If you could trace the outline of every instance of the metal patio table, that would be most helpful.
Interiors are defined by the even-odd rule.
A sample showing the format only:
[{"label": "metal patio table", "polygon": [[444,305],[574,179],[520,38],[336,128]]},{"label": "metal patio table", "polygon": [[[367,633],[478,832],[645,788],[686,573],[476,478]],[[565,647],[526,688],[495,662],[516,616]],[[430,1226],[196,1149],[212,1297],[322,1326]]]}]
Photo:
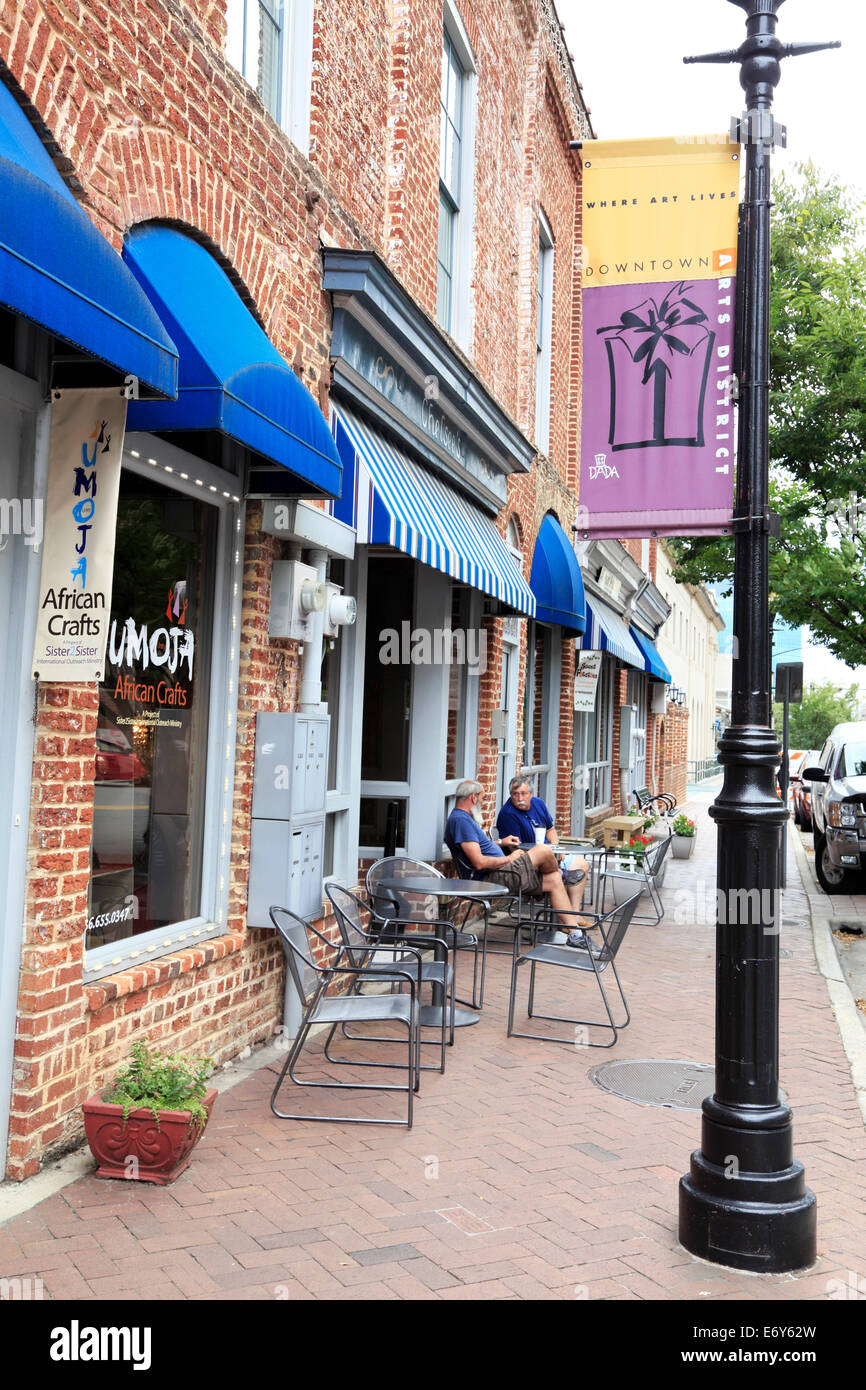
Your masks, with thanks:
[{"label": "metal patio table", "polygon": [[[414,893],[441,898],[456,898],[482,901],[502,896],[509,896],[509,890],[501,884],[476,879],[436,878],[419,875],[382,878],[377,887],[396,893]],[[433,1003],[421,1007],[420,1016],[422,1026],[441,1027],[443,1010],[445,1003],[444,985],[433,985]],[[471,1026],[479,1021],[480,1013],[460,1008],[455,1008],[454,1027]],[[436,926],[435,935],[448,944],[444,927]],[[423,926],[423,921],[412,924]]]}]

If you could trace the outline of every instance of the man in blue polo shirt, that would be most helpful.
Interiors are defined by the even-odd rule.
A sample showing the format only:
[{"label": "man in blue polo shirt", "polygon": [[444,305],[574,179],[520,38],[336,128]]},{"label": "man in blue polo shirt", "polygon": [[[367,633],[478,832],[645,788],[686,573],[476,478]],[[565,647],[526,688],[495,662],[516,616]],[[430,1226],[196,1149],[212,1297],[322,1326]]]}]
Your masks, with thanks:
[{"label": "man in blue polo shirt", "polygon": [[[546,844],[557,845],[558,838],[553,819],[544,801],[540,798],[533,796],[530,785],[525,778],[519,776],[512,779],[509,785],[510,798],[500,809],[497,819],[497,828],[500,836],[517,837],[518,843],[532,842],[536,840],[536,830],[544,830]],[[562,876],[573,910],[581,909],[589,867],[586,859],[574,858],[570,868],[562,870]]]},{"label": "man in blue polo shirt", "polygon": [[[476,819],[482,791],[481,783],[467,780],[458,785],[455,808],[449,815],[445,835],[446,843],[461,873],[473,878],[490,879],[513,889],[518,885],[527,896],[538,897],[547,894],[558,919],[566,929],[575,927],[575,919],[557,859],[548,844],[533,844],[529,850],[520,850],[520,841],[515,835],[506,835],[498,842],[488,836]],[[572,930],[568,944],[588,945],[581,930]],[[566,944],[560,933],[557,944]]]}]

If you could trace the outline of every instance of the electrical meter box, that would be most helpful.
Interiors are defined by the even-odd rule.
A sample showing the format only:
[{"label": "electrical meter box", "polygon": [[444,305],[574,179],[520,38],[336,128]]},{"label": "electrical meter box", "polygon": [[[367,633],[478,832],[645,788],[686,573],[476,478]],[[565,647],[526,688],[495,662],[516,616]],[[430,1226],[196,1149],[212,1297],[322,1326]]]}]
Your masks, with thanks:
[{"label": "electrical meter box", "polygon": [[247,924],[256,927],[272,927],[268,909],[273,905],[283,906],[305,919],[314,919],[321,914],[329,727],[329,717],[292,713],[258,713],[256,727]]}]

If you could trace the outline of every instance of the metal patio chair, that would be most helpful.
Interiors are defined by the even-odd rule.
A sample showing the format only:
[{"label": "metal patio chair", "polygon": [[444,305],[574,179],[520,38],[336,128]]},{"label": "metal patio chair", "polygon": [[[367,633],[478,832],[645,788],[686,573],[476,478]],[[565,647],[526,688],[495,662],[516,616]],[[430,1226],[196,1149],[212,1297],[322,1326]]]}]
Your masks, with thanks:
[{"label": "metal patio chair", "polygon": [[[420,925],[432,929],[438,925],[450,928],[452,947],[458,951],[471,951],[473,955],[473,983],[471,1000],[456,1001],[478,1010],[483,1006],[484,969],[486,958],[486,937],[489,901],[451,899],[454,918],[439,918],[439,899],[433,890],[429,896],[379,887],[383,878],[418,876],[442,879],[446,876],[431,864],[406,856],[391,856],[377,861],[367,870],[366,885],[371,906],[378,916],[389,920],[389,929],[394,931],[397,923]],[[483,907],[483,924],[480,932],[466,930],[466,923],[473,905]],[[455,858],[461,876],[470,877],[472,870]],[[480,983],[479,978],[479,949],[481,953]]]},{"label": "metal patio chair", "polygon": [[[592,928],[587,929],[588,938],[597,928],[601,935],[601,943],[590,948],[536,944],[523,954],[519,954],[520,930],[516,933],[510,987],[507,1035],[574,1045],[579,1041],[574,1030],[569,1037],[561,1038],[542,1033],[520,1031],[513,1026],[518,978],[521,967],[529,965],[528,1017],[553,1021],[560,1021],[588,1028],[593,1027],[611,1031],[611,1042],[595,1042],[584,1039],[587,1046],[608,1048],[615,1045],[619,1032],[630,1023],[630,1013],[615,964],[615,959],[632,919],[640,895],[636,894],[626,902],[608,913],[595,916]],[[547,967],[592,975],[598,984],[607,1017],[594,1019],[539,1013],[535,1011],[536,970]],[[624,1022],[616,1022],[603,982],[603,975],[608,969],[612,972],[625,1014]]]},{"label": "metal patio chair", "polygon": [[[365,982],[374,981],[394,984],[394,962],[398,960],[400,972],[409,972],[418,988],[420,1009],[420,986],[428,984],[442,991],[440,1059],[438,1067],[419,1063],[421,1070],[445,1070],[446,1043],[454,1040],[454,970],[448,945],[436,935],[417,932],[399,933],[396,919],[381,917],[351,891],[333,883],[326,884],[326,894],[334,910],[342,943],[352,964],[366,964],[364,980],[353,987],[359,992]],[[341,1030],[347,1039],[394,1043],[394,1039],[378,1036],[363,1036],[351,1033],[344,1022]],[[328,1052],[333,1034],[333,1029],[325,1048],[330,1061],[346,1064],[345,1059],[331,1058]],[[400,958],[399,949],[402,945],[412,950],[412,957]],[[392,1067],[390,1062],[369,1062],[369,1066]],[[423,959],[421,952],[434,951],[433,961]],[[420,1025],[424,1026],[423,1014],[419,1013]],[[421,1046],[429,1042],[422,1037]]]},{"label": "metal patio chair", "polygon": [[[418,974],[422,954],[403,945],[376,949],[394,951],[395,958],[391,973],[392,982],[408,985],[409,994],[327,994],[330,986],[342,979],[357,987],[372,979],[379,985],[390,980],[387,972],[368,970],[367,951],[350,952],[343,943],[336,947],[325,935],[287,909],[272,906],[268,912],[279,936],[303,1010],[301,1024],[276,1081],[269,1104],[277,1118],[377,1125],[405,1124],[412,1128],[414,1094],[420,1083],[420,1039]],[[301,1081],[295,1076],[295,1067],[313,1026],[330,1026],[328,1044],[339,1024],[396,1022],[407,1029],[406,1086],[384,1083]],[[277,1108],[276,1099],[287,1075],[294,1085],[306,1089],[317,1089],[404,1092],[407,1097],[407,1117],[405,1121],[348,1115],[307,1115],[283,1112]],[[350,1065],[368,1066],[377,1064],[354,1059]],[[316,953],[331,963],[316,964]]]},{"label": "metal patio chair", "polygon": [[[640,894],[648,892],[653,913],[652,917],[646,913],[634,916],[635,923],[657,925],[664,917],[664,908],[660,894],[661,874],[674,837],[671,832],[665,839],[655,841],[647,847],[643,856],[635,861],[638,874],[642,875],[643,881],[640,886]],[[613,848],[605,852],[604,865],[602,870],[600,912],[604,913],[606,909],[607,874],[611,863],[616,861],[622,852],[622,848]]]}]

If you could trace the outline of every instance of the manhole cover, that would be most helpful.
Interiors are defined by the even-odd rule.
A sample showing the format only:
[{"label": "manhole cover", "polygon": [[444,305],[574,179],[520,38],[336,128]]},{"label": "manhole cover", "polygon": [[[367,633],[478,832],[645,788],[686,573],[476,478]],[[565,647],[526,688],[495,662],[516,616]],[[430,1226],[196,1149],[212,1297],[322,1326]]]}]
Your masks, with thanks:
[{"label": "manhole cover", "polygon": [[708,1064],[679,1061],[643,1059],[639,1060],[607,1062],[592,1069],[590,1077],[598,1086],[615,1095],[646,1105],[683,1109],[700,1109],[703,1100],[714,1093],[714,1067]]}]

